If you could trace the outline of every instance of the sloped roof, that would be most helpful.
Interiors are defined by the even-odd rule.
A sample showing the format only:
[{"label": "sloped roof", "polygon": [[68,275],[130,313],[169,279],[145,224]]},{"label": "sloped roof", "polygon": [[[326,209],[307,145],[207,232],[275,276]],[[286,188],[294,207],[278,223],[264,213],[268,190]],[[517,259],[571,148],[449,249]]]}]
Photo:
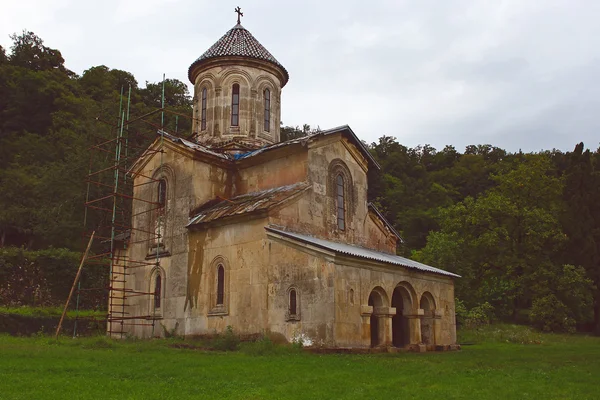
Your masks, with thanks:
[{"label": "sloped roof", "polygon": [[317,132],[306,136],[293,139],[283,142],[277,143],[243,154],[237,156],[236,159],[242,159],[252,157],[265,152],[278,148],[294,144],[307,142],[311,139],[338,133],[346,134],[361,153],[370,163],[378,169],[381,169],[380,165],[373,157],[363,142],[359,139],[348,125],[343,125],[337,127]]},{"label": "sloped roof", "polygon": [[359,258],[377,261],[393,265],[396,265],[411,269],[453,277],[460,277],[459,275],[417,262],[406,258],[356,246],[347,244],[334,242],[306,235],[285,231],[273,226],[266,226],[266,230],[294,240],[313,245],[320,248],[332,251],[338,254]]},{"label": "sloped roof", "polygon": [[316,133],[282,142],[277,143],[259,148],[259,149],[233,155],[213,150],[210,148],[175,136],[160,130],[157,133],[174,142],[182,144],[189,148],[227,160],[240,160],[253,157],[266,152],[279,148],[295,144],[305,143],[312,139],[337,133],[346,134],[361,153],[369,162],[373,166],[378,169],[381,169],[380,165],[378,164],[362,141],[357,137],[348,125],[344,125],[330,129],[320,131]]},{"label": "sloped roof", "polygon": [[281,82],[283,87],[289,78],[288,72],[262,44],[246,29],[241,24],[237,24],[226,33],[193,63],[188,70],[190,74],[194,66],[206,60],[221,57],[237,56],[258,59],[271,63],[283,70],[285,77],[285,82]]},{"label": "sloped roof", "polygon": [[404,243],[403,239],[393,226],[376,207],[372,202],[368,202],[368,208],[372,210],[381,220],[388,229],[399,239],[400,243]]},{"label": "sloped roof", "polygon": [[273,188],[257,192],[245,194],[229,199],[217,198],[209,201],[195,210],[187,225],[187,227],[206,223],[227,217],[255,212],[265,211],[285,201],[293,196],[302,192],[308,188],[310,184],[306,182],[300,182],[295,184]]}]

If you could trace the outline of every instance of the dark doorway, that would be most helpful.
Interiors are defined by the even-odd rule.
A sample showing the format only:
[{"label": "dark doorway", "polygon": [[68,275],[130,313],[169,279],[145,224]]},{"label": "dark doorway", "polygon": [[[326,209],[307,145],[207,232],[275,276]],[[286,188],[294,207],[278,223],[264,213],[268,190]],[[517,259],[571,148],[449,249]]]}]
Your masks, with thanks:
[{"label": "dark doorway", "polygon": [[372,292],[369,297],[368,301],[368,305],[373,307],[373,312],[370,317],[370,325],[371,343],[371,347],[376,347],[379,343],[379,319],[375,313],[375,308],[381,304],[381,300],[380,296],[376,292]]},{"label": "dark doorway", "polygon": [[396,308],[396,314],[392,318],[392,342],[395,347],[404,347],[410,343],[410,333],[409,322],[405,312],[411,309],[411,304],[410,297],[406,289],[402,287],[396,287],[392,295],[391,306]]}]

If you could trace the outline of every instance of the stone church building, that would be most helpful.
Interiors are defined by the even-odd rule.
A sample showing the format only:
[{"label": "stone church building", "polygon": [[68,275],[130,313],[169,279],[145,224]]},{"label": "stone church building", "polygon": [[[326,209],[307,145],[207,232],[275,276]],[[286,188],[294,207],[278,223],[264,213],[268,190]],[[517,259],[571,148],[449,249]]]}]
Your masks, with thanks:
[{"label": "stone church building", "polygon": [[[301,336],[317,346],[352,348],[390,346],[433,350],[455,345],[454,274],[395,255],[402,238],[367,197],[367,170],[380,167],[349,126],[342,126],[286,141],[280,142],[281,93],[289,78],[286,70],[239,22],[189,66],[189,78],[194,86],[194,125],[187,140],[160,131],[156,140],[131,168],[135,186],[134,196],[148,201],[133,201],[133,232],[124,252],[129,259],[151,260],[146,267],[130,269],[128,288],[155,294],[129,298],[130,313],[155,319],[155,329],[148,324],[128,327],[129,334],[141,337],[164,335],[164,329],[184,336],[222,333],[230,326],[241,335],[268,333],[292,341]],[[159,204],[153,212],[145,212],[151,204]]]}]

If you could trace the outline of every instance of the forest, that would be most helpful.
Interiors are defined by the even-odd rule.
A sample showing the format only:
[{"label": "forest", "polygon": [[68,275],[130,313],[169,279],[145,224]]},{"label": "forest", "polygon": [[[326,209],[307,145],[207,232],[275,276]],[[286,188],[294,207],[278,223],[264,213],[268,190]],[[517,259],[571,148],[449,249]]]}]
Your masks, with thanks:
[{"label": "forest", "polygon": [[[597,143],[577,143],[575,131],[572,151],[549,150],[533,153],[509,152],[489,144],[472,144],[461,151],[450,145],[438,150],[427,144],[410,148],[403,145],[394,137],[386,135],[367,146],[381,166],[381,171],[369,171],[369,197],[405,239],[398,253],[463,276],[456,280],[457,315],[460,321],[480,319],[528,324],[546,331],[593,331],[600,336],[600,150]],[[0,48],[0,305],[56,305],[65,301],[84,245],[82,238],[89,138],[109,130],[97,121],[115,119],[125,92],[130,98],[132,114],[141,115],[161,106],[162,81],[139,84],[131,73],[101,65],[91,67],[79,75],[67,69],[60,51],[45,46],[41,38],[27,31],[10,36],[14,44],[8,49]],[[192,98],[185,83],[168,78],[165,82],[165,106],[191,116]],[[171,117],[165,122],[169,129],[189,136],[190,121]],[[282,140],[307,134],[312,129],[306,125],[299,127],[282,126]],[[83,280],[89,284],[106,279],[102,270],[84,271]],[[88,296],[81,305],[90,308],[106,307],[102,296]]]}]

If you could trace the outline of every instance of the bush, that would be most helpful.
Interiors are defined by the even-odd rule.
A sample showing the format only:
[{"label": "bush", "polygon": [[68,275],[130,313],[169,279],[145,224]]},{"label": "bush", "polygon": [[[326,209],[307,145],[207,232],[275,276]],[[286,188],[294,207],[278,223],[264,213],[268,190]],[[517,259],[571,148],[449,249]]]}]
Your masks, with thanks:
[{"label": "bush", "polygon": [[576,321],[571,317],[568,307],[553,294],[550,294],[534,300],[532,306],[530,314],[530,321],[532,325],[541,330],[547,332],[566,332],[571,333],[575,332],[575,325]]},{"label": "bush", "polygon": [[[0,304],[8,306],[64,306],[80,263],[81,253],[67,250],[50,248],[45,250],[31,251],[22,248],[6,247],[0,249]],[[84,288],[104,286],[108,276],[108,266],[96,265],[82,269],[81,284]],[[80,294],[80,308],[96,309],[97,308],[106,308],[107,300],[105,291],[87,291]]]},{"label": "bush", "polygon": [[224,334],[220,335],[215,339],[213,343],[213,347],[215,350],[226,351],[235,351],[239,349],[240,340],[238,336],[234,332],[232,326],[228,325]]},{"label": "bush", "polygon": [[476,328],[485,325],[489,325],[492,321],[494,313],[494,307],[487,302],[474,307],[469,311],[460,299],[455,299],[455,311],[457,323],[459,326],[463,326],[467,328]]}]

